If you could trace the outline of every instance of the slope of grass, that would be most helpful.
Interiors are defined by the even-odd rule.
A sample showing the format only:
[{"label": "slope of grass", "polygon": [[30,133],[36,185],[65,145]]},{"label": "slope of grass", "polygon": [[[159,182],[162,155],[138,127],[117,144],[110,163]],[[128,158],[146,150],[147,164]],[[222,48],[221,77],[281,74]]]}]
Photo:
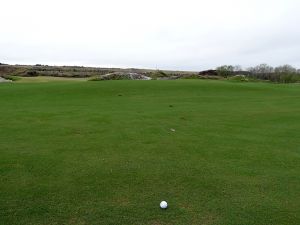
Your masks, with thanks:
[{"label": "slope of grass", "polygon": [[59,81],[57,82],[66,81],[85,81],[89,80],[86,78],[82,78],[62,77],[44,76],[43,76],[38,76],[34,77],[18,77],[19,79],[15,81],[22,83],[33,83],[50,82],[54,82]]},{"label": "slope of grass", "polygon": [[[300,218],[300,85],[278,85],[262,83],[237,83],[218,81],[178,80],[174,81],[131,81],[22,83],[0,84],[0,224],[6,225],[23,224],[132,224],[164,224],[271,225],[299,225]],[[166,210],[159,210],[160,200],[167,200],[170,207]]]}]

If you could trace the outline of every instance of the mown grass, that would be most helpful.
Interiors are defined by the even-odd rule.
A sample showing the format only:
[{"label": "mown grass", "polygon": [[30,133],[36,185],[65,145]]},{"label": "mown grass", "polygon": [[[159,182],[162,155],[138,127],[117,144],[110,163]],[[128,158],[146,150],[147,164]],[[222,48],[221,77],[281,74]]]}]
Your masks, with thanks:
[{"label": "mown grass", "polygon": [[[300,220],[300,85],[279,85],[264,83],[237,83],[223,81],[177,80],[173,81],[128,81],[82,82],[16,83],[0,84],[0,224],[132,224],[203,224],[236,225],[247,224],[298,225]],[[166,211],[158,209],[161,200],[168,201],[169,207]]]}]

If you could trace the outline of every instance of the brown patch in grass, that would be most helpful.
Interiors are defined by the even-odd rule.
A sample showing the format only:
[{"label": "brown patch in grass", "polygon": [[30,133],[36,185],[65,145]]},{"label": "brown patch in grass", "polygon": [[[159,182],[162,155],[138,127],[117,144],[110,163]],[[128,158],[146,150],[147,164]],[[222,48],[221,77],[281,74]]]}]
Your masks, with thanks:
[{"label": "brown patch in grass", "polygon": [[70,218],[70,219],[67,224],[72,225],[87,225],[87,223],[81,219],[79,218]]},{"label": "brown patch in grass", "polygon": [[117,197],[119,198],[115,198],[113,201],[113,204],[115,204],[119,206],[123,206],[124,207],[129,206],[130,202],[128,198],[126,197]]}]

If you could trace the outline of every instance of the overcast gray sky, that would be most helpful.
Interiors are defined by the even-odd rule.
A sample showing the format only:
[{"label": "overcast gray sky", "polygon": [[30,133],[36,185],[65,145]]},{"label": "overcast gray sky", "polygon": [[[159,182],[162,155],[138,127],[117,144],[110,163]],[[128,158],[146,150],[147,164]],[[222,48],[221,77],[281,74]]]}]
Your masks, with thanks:
[{"label": "overcast gray sky", "polygon": [[148,0],[25,0],[0,0],[1,11],[0,16],[1,25],[0,34],[0,62],[18,64],[80,65],[91,66],[141,67],[148,68],[193,70],[208,69],[223,64],[239,64],[245,67],[262,63],[267,63],[274,66],[287,63],[300,68],[300,0]]}]

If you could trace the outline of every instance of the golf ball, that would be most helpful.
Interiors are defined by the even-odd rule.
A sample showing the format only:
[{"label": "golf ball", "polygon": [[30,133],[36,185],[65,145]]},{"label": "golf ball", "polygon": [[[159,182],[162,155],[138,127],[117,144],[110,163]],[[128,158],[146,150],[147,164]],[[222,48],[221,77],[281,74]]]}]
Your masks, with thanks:
[{"label": "golf ball", "polygon": [[165,209],[169,206],[168,205],[166,201],[162,201],[160,204],[160,208]]}]

